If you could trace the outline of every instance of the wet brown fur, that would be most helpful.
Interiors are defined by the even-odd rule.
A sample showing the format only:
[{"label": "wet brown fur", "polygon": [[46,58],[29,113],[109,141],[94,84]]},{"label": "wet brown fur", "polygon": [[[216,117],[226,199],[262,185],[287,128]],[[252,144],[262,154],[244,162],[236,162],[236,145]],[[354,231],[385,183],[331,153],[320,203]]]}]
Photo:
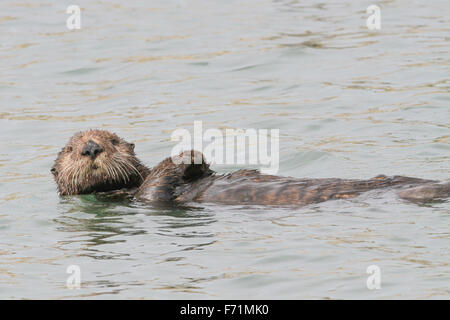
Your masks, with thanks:
[{"label": "wet brown fur", "polygon": [[377,189],[403,187],[410,187],[433,182],[434,181],[398,176],[390,177],[384,176],[380,176],[367,180],[339,179],[334,178],[326,179],[298,179],[286,177],[263,175],[255,170],[240,170],[234,173],[222,176],[211,178],[212,182],[208,188],[196,198],[197,201],[204,202],[211,202],[227,204],[248,204],[271,205],[304,205],[337,199],[348,199],[356,197],[365,192]]},{"label": "wet brown fur", "polygon": [[[195,184],[213,174],[201,153],[193,150],[184,152],[173,158],[167,158],[151,170],[147,178],[139,189],[135,196],[138,199],[144,200],[148,202],[166,202],[170,201],[180,203],[184,203],[194,199],[200,190]],[[194,196],[189,197],[189,193],[194,191]],[[177,160],[185,163],[176,164]]]},{"label": "wet brown fur", "polygon": [[[336,199],[350,199],[370,190],[390,188],[397,190],[400,198],[423,201],[439,198],[446,198],[450,196],[450,183],[439,184],[438,181],[399,176],[388,177],[383,175],[367,180],[343,179],[300,179],[261,174],[256,170],[241,170],[225,175],[216,175],[209,167],[201,153],[197,151],[186,151],[175,157],[166,159],[150,170],[143,166],[134,153],[134,145],[130,144],[110,132],[98,130],[92,130],[75,135],[59,154],[53,169],[60,194],[77,194],[135,188],[139,187],[134,195],[136,199],[151,203],[167,203],[182,204],[190,202],[205,202],[225,204],[286,205],[304,205]],[[88,140],[93,140],[105,150],[93,161],[80,156],[82,147]],[[96,165],[99,169],[92,169]]]},{"label": "wet brown fur", "polygon": [[[149,172],[149,169],[142,165],[134,153],[134,144],[126,142],[115,134],[102,130],[91,130],[75,134],[69,141],[64,148],[60,151],[51,171],[57,184],[60,195],[73,195],[115,190],[127,188],[139,187],[145,179]],[[86,143],[91,140],[98,144],[104,150],[93,160],[88,157],[81,155],[82,150]]]}]

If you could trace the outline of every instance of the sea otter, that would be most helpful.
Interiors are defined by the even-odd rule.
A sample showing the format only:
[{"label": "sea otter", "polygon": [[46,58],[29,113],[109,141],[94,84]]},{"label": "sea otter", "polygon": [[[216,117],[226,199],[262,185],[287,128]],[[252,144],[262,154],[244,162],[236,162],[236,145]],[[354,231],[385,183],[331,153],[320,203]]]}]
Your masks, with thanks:
[{"label": "sea otter", "polygon": [[371,190],[386,188],[393,188],[402,199],[425,201],[450,197],[450,182],[440,183],[438,181],[400,176],[389,177],[382,175],[366,180],[344,179],[302,179],[261,174],[256,170],[239,170],[231,174],[219,175],[212,171],[201,153],[193,150],[183,152],[175,157],[167,158],[151,169],[147,168],[135,155],[134,144],[127,142],[113,133],[102,130],[91,130],[75,134],[59,153],[51,170],[58,187],[60,195],[72,195],[107,192],[124,192],[131,195],[137,200],[149,203],[182,204],[194,202],[229,204],[280,205],[305,205],[335,199],[349,199]]}]

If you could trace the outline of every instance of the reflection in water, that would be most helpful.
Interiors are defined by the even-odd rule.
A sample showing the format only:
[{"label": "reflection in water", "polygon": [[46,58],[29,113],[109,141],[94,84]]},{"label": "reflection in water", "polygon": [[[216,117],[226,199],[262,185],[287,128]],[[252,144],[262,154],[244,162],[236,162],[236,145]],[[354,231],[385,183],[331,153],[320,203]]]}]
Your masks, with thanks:
[{"label": "reflection in water", "polygon": [[[72,246],[78,241],[82,245],[80,255],[85,255],[97,259],[126,259],[130,254],[120,254],[108,251],[103,251],[99,246],[120,243],[125,243],[129,237],[148,234],[148,230],[140,223],[145,219],[157,218],[151,221],[157,223],[152,232],[158,235],[179,238],[213,238],[215,234],[204,229],[216,221],[213,212],[209,212],[200,208],[184,206],[169,206],[165,208],[150,208],[142,204],[125,201],[119,202],[115,199],[105,200],[104,196],[100,202],[95,195],[85,195],[76,197],[64,197],[60,205],[64,208],[60,217],[53,219],[58,226],[57,230],[71,234],[70,240],[58,242],[61,247]],[[205,243],[198,243],[193,247],[201,247],[212,243],[215,241],[209,241]],[[189,245],[184,250],[189,250],[193,248]]]}]

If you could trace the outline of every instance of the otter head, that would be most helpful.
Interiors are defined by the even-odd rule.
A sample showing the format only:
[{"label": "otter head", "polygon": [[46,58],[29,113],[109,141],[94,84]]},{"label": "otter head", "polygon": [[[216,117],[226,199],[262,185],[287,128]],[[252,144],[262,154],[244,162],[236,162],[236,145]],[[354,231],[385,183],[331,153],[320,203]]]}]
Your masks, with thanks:
[{"label": "otter head", "polygon": [[69,141],[65,147],[60,151],[51,170],[61,195],[72,195],[115,190],[126,188],[138,187],[143,181],[148,174],[148,170],[136,157],[134,151],[134,144],[127,142],[116,135],[110,132],[102,130],[91,130],[75,134]]}]

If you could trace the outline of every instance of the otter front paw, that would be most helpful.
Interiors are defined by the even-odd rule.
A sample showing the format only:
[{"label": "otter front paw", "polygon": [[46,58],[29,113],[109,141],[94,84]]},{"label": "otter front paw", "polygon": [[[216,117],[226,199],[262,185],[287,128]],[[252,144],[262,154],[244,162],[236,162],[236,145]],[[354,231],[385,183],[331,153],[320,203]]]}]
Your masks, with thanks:
[{"label": "otter front paw", "polygon": [[171,157],[172,163],[176,165],[184,181],[191,181],[196,179],[206,174],[210,173],[209,164],[208,165],[204,156],[201,152],[194,150],[184,151],[177,155]]},{"label": "otter front paw", "polygon": [[139,189],[135,196],[138,200],[144,200],[150,202],[168,202],[173,201],[193,182],[201,178],[212,174],[213,173],[209,168],[202,153],[194,150],[182,152],[175,156],[166,159],[153,168]]}]

